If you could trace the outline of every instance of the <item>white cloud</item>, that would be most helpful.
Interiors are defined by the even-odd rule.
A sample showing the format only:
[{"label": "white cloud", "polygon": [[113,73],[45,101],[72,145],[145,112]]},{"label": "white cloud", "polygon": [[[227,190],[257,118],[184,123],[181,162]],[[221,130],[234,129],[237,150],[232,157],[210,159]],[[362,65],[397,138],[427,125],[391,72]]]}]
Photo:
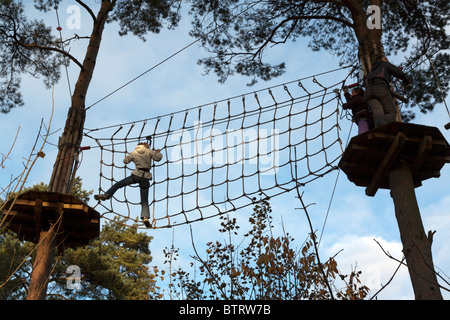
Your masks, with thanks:
[{"label": "white cloud", "polygon": [[[338,254],[336,258],[340,272],[344,274],[348,274],[354,269],[362,271],[361,278],[362,284],[366,285],[371,290],[370,295],[375,294],[382,286],[387,284],[397,268],[399,264],[385,255],[376,241],[378,241],[384,250],[393,256],[400,259],[402,258],[402,247],[401,243],[394,241],[388,241],[376,236],[359,236],[350,234],[346,234],[337,242],[330,247],[322,249],[327,257],[332,256],[341,250],[344,250]],[[409,280],[409,275],[406,267],[402,265],[390,284],[377,295],[377,299],[414,299]]]},{"label": "white cloud", "polygon": [[[330,246],[322,249],[322,256],[327,257],[332,256],[341,251],[336,258],[340,272],[343,274],[348,274],[354,269],[362,271],[361,278],[362,284],[366,285],[370,290],[370,297],[385,285],[386,287],[377,295],[377,299],[384,300],[393,300],[414,299],[414,294],[412,288],[408,271],[406,266],[401,266],[395,275],[394,274],[400,264],[386,255],[383,250],[398,260],[403,258],[402,245],[399,241],[389,241],[377,236],[369,236],[371,235],[360,236],[352,234],[344,234],[337,242]],[[448,243],[436,245],[437,251],[434,256],[436,271],[449,280],[445,275],[448,270],[448,257],[449,247]],[[450,295],[446,290],[441,290],[444,299],[448,299]],[[447,288],[449,286],[441,280],[439,280],[440,284]]]}]

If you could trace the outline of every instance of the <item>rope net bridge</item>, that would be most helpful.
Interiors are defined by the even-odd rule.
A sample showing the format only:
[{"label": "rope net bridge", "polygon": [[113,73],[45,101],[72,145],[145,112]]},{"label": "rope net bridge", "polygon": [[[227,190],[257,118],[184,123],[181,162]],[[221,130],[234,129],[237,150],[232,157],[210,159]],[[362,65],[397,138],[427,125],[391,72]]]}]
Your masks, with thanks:
[{"label": "rope net bridge", "polygon": [[[342,143],[339,134],[340,100],[335,89],[341,89],[345,81],[339,71],[348,67],[344,67],[270,88],[162,116],[100,128],[85,130],[85,137],[94,140],[92,148],[98,150],[100,170],[99,193],[103,193],[116,182],[130,175],[135,164],[124,165],[123,158],[141,142],[152,141],[151,148],[160,149],[163,156],[161,162],[155,162],[151,170],[153,176],[149,192],[150,211],[153,228],[165,228],[199,221],[252,205],[260,197],[272,197],[291,191],[299,184],[304,185],[323,176],[338,167],[334,165],[343,153]],[[95,209],[102,213],[101,217],[112,220],[115,215],[135,221],[140,211],[140,194],[138,185],[132,185],[118,190],[112,199],[97,204]],[[295,168],[299,174],[295,180]],[[345,74],[347,79],[352,73]]]}]

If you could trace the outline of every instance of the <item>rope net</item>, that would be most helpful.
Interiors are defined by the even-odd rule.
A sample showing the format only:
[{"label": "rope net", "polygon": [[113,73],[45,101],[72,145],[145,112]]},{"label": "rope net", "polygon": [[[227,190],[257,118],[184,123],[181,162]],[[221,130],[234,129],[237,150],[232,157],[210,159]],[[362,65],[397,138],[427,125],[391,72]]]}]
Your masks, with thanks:
[{"label": "rope net", "polygon": [[[336,82],[336,73],[341,68],[273,87],[166,115],[102,128],[85,130],[85,137],[95,141],[93,149],[97,149],[100,162],[99,193],[103,193],[115,183],[130,175],[135,164],[124,165],[123,158],[139,144],[151,138],[152,148],[161,150],[163,157],[161,161],[155,162],[151,170],[153,177],[149,191],[149,204],[153,228],[165,228],[199,221],[252,205],[260,197],[273,197],[290,191],[295,188],[297,183],[304,185],[323,176],[336,168],[335,164],[343,152],[342,144],[339,134],[339,98],[335,89],[340,89],[346,80]],[[112,199],[97,204],[95,208],[103,218],[110,219],[117,215],[127,219],[137,220],[140,212],[140,194],[138,185],[132,185],[118,190]],[[327,86],[323,85],[326,81],[335,83]],[[296,180],[294,169],[298,174]]]}]

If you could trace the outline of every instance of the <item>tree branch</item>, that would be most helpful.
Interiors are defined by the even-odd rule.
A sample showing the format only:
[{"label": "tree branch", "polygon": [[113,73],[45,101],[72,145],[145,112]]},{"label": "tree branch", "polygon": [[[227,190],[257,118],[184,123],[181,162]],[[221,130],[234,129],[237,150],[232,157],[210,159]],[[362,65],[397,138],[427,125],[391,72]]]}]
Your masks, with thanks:
[{"label": "tree branch", "polygon": [[295,16],[291,18],[300,19],[309,19],[314,20],[316,19],[333,20],[337,22],[339,22],[351,28],[354,28],[354,24],[350,22],[347,20],[333,16],[327,15],[308,16],[300,15],[302,16]]},{"label": "tree branch", "polygon": [[312,2],[317,3],[332,3],[336,4],[340,6],[344,6],[343,2],[339,0],[312,0]]},{"label": "tree branch", "polygon": [[329,282],[326,274],[323,268],[323,264],[321,263],[317,246],[316,236],[313,230],[312,224],[301,195],[300,194],[299,187],[297,184],[296,189],[298,195],[298,199],[299,199],[302,205],[304,210],[310,227],[311,233],[311,237],[313,241],[314,249],[316,254],[318,266],[323,276],[325,282],[328,288],[330,295],[333,300],[335,299]]},{"label": "tree branch", "polygon": [[[330,295],[333,300],[335,300],[331,287],[326,274],[323,268],[323,266],[320,260],[317,244],[316,237],[313,228],[307,209],[306,210],[307,206],[304,203],[301,195],[299,189],[299,184],[297,183],[296,187],[296,191],[299,199],[301,203],[309,224],[311,233],[311,237],[313,241],[314,248],[316,255],[319,268],[324,278],[324,280],[328,288],[329,292]],[[294,169],[295,175],[295,181],[298,181],[297,170],[297,166],[296,164]],[[295,159],[297,159],[296,148],[294,148],[294,153]]]},{"label": "tree branch", "polygon": [[76,2],[80,4],[90,15],[92,18],[94,22],[94,25],[97,21],[97,19],[94,13],[89,6],[84,3],[84,2],[80,0],[76,0]]},{"label": "tree branch", "polygon": [[[391,259],[399,263],[399,266],[403,265],[407,266],[407,264],[402,261],[404,261],[406,257],[404,256],[401,261],[392,256],[390,253],[385,251],[384,249],[378,241],[374,239],[374,240],[379,246],[385,255]],[[445,279],[437,272],[435,272],[436,276],[440,278],[442,280],[447,284],[450,285],[450,283]],[[439,287],[444,290],[450,292],[450,289],[438,284]],[[416,246],[414,243],[413,246]],[[378,292],[377,293],[378,295]]]},{"label": "tree branch", "polygon": [[74,34],[74,37],[68,38],[61,42],[65,46],[71,45],[70,44],[73,39],[74,40],[86,39],[90,39],[90,37],[88,36],[80,36],[76,34]]},{"label": "tree branch", "polygon": [[399,264],[394,272],[391,277],[385,285],[381,285],[383,286],[369,299],[372,300],[383,290],[390,284],[397,273],[399,269],[402,265],[405,265],[404,260],[405,260],[405,256],[404,255],[401,261],[400,261],[394,258],[388,253],[386,252],[379,242],[375,239],[374,240],[379,246],[384,253],[386,255],[392,259],[398,262],[399,262]]},{"label": "tree branch", "polygon": [[16,40],[16,44],[20,45],[22,47],[29,49],[34,49],[52,51],[59,53],[67,57],[75,63],[83,70],[84,68],[82,64],[73,56],[67,52],[61,49],[52,47],[42,46],[35,44],[26,44],[22,42]]},{"label": "tree branch", "polygon": [[[299,20],[317,19],[332,20],[339,22],[351,28],[354,28],[354,24],[344,19],[328,15],[311,16],[305,15],[301,15],[299,16],[293,16],[285,19],[278,24],[272,31],[270,35],[266,40],[253,55],[255,58],[270,42],[279,43],[284,43],[287,39],[297,24]],[[284,41],[276,42],[272,40],[276,33],[278,29],[282,27],[282,26],[291,21],[295,21],[294,25],[291,28],[288,35],[285,37]]]},{"label": "tree branch", "polygon": [[223,298],[226,299],[226,294],[218,282],[216,278],[210,269],[207,263],[201,259],[200,255],[199,255],[195,246],[193,237],[192,228],[190,228],[191,240],[192,245],[197,259],[205,268],[210,276],[212,281],[216,286],[222,295]]}]

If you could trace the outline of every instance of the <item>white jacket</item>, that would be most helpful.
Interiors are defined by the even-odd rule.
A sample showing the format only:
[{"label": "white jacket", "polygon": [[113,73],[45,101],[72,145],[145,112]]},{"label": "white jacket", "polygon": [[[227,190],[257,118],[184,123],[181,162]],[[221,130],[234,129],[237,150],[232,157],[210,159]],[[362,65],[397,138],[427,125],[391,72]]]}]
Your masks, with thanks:
[{"label": "white jacket", "polygon": [[[133,151],[124,158],[123,163],[127,164],[131,162],[134,162],[136,169],[132,171],[132,174],[141,177],[148,179],[152,179],[152,174],[149,172],[151,167],[151,160],[158,161],[162,160],[162,154],[150,149],[143,145],[137,145],[134,151]],[[143,169],[147,171],[145,171],[138,169]]]}]

